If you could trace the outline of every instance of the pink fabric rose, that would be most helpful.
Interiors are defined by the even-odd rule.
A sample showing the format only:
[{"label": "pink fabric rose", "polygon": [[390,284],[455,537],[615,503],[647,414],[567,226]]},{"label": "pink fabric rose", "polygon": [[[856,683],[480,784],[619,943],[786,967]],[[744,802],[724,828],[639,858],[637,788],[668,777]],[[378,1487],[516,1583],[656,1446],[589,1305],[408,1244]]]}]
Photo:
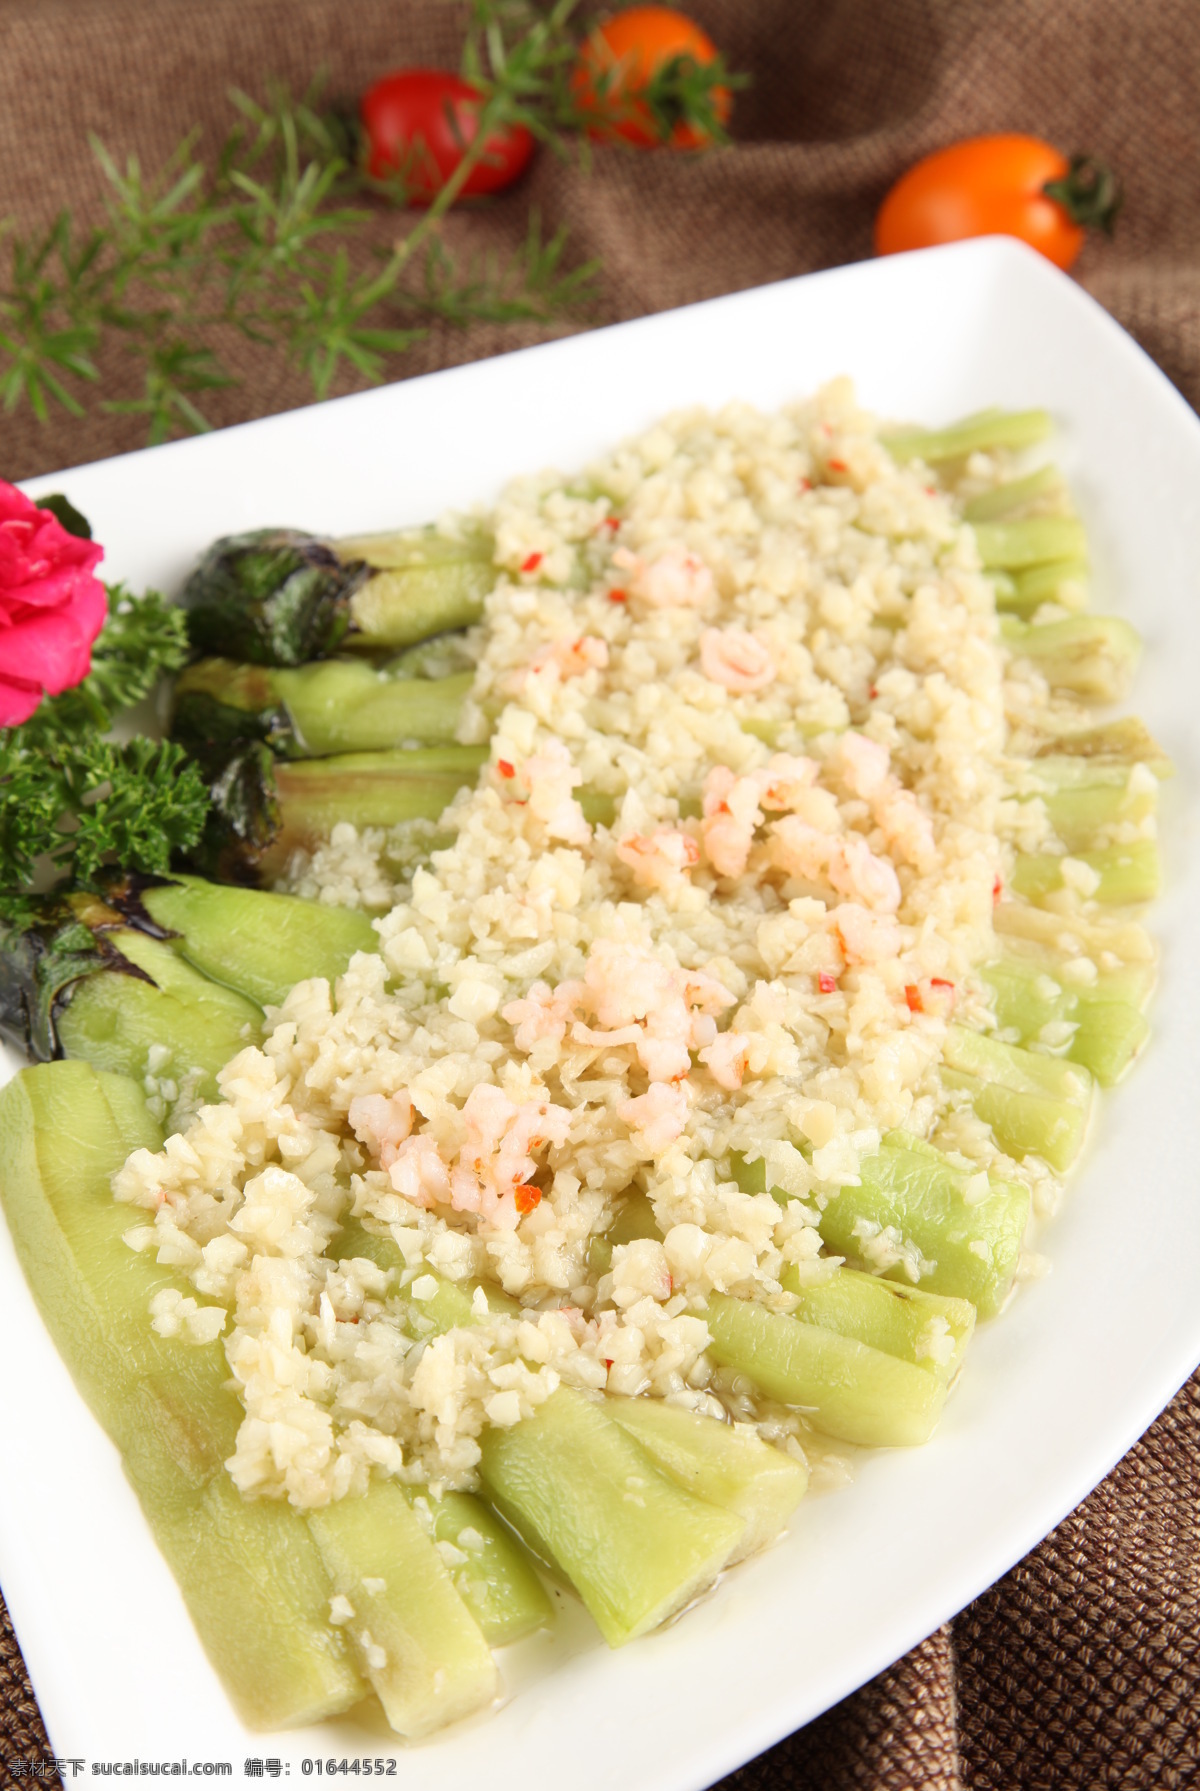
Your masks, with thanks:
[{"label": "pink fabric rose", "polygon": [[80,682],[90,672],[90,649],[107,616],[105,587],[92,574],[103,555],[103,547],[68,533],[50,511],[39,508],[14,487],[0,479],[0,727],[18,726],[32,715],[45,695],[56,695]]}]

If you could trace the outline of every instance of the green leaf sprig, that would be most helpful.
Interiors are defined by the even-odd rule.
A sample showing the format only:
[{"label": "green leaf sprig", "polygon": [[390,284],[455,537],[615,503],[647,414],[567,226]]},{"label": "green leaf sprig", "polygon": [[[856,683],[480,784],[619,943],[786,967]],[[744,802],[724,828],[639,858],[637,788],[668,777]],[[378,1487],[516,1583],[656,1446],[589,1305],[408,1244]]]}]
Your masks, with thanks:
[{"label": "green leaf sprig", "polygon": [[118,585],[109,590],[109,616],[92,650],[92,670],[79,686],[43,703],[26,724],[0,733],[0,916],[19,922],[25,916],[34,884],[89,888],[109,864],[154,875],[167,872],[173,853],[186,850],[200,838],[210,804],[202,774],[177,744],[138,737],[122,742],[105,737],[119,713],[149,696],[162,676],[181,667],[188,655],[184,612],[154,592],[135,597]]},{"label": "green leaf sprig", "polygon": [[690,55],[679,55],[668,60],[654,75],[639,98],[650,113],[658,141],[667,143],[678,126],[687,126],[711,143],[728,143],[730,139],[724,125],[729,92],[746,84],[745,78],[729,70],[721,57],[703,65]]},{"label": "green leaf sprig", "polygon": [[491,252],[457,261],[441,241],[435,238],[429,243],[419,284],[407,286],[395,301],[402,309],[464,326],[477,321],[504,323],[523,321],[551,323],[586,306],[599,263],[593,260],[564,270],[562,264],[569,233],[564,225],[549,239],[543,237],[539,213],[531,209],[528,232],[520,248],[507,258]]},{"label": "green leaf sprig", "polygon": [[[543,242],[536,217],[524,249],[504,263],[485,256],[459,268],[440,240],[440,227],[498,128],[522,124],[558,151],[587,153],[568,79],[577,48],[568,24],[579,0],[559,0],[544,10],[526,0],[472,0],[462,72],[480,89],[479,129],[456,169],[417,223],[365,272],[352,251],[373,214],[359,203],[368,193],[404,200],[403,173],[382,183],[361,172],[346,115],[321,109],[317,89],[296,100],[275,84],[263,105],[235,91],[236,121],[214,159],[205,159],[192,132],[160,170],[147,176],[135,157],[122,166],[93,138],[106,186],[106,222],[82,233],[65,211],[40,237],[26,238],[9,224],[9,275],[0,286],[0,399],[8,412],[26,406],[43,421],[55,405],[78,417],[93,400],[105,411],[144,416],[151,443],[209,427],[204,396],[237,381],[212,344],[213,330],[230,329],[304,371],[318,400],[347,372],[377,383],[426,331],[413,316],[451,322],[547,320],[594,306],[596,263],[564,272],[565,233]],[[128,370],[123,396],[104,392],[98,362],[118,345]]]}]

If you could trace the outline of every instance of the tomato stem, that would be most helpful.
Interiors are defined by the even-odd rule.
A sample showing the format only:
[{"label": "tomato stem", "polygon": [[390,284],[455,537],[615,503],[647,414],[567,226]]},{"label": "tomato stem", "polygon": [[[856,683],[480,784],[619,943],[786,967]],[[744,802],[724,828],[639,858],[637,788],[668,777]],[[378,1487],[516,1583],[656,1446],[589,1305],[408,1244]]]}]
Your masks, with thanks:
[{"label": "tomato stem", "polygon": [[718,56],[712,63],[702,64],[691,54],[683,53],[671,57],[656,70],[642,90],[632,97],[643,102],[649,109],[653,119],[655,135],[660,142],[667,143],[677,129],[690,127],[710,142],[726,143],[730,140],[723,126],[723,102],[727,105],[729,87],[745,85],[745,78],[732,75]]},{"label": "tomato stem", "polygon": [[1086,227],[1098,227],[1107,235],[1112,236],[1114,223],[1123,203],[1124,194],[1117,176],[1102,162],[1092,156],[1076,155],[1071,158],[1067,174],[1062,178],[1045,183],[1042,190],[1047,196],[1061,205],[1073,223]]}]

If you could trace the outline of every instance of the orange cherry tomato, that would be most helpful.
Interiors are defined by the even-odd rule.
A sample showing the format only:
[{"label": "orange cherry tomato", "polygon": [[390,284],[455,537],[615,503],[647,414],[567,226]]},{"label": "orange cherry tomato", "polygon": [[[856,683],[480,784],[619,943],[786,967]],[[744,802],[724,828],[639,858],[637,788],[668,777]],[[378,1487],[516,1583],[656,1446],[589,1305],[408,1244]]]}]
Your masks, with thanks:
[{"label": "orange cherry tomato", "polygon": [[658,5],[636,5],[625,9],[591,31],[582,48],[572,83],[576,102],[588,120],[590,134],[601,140],[620,139],[643,148],[664,145],[679,149],[699,149],[714,140],[729,117],[732,99],[728,87],[720,84],[720,59],[715,44],[700,27],[674,8]]},{"label": "orange cherry tomato", "polygon": [[1090,157],[1069,158],[1038,138],[1018,134],[995,134],[962,141],[921,159],[888,192],[875,221],[875,246],[882,255],[989,234],[1006,234],[1022,239],[1064,270],[1070,268],[1080,253],[1089,223],[1110,231],[1122,196],[1113,175]]}]

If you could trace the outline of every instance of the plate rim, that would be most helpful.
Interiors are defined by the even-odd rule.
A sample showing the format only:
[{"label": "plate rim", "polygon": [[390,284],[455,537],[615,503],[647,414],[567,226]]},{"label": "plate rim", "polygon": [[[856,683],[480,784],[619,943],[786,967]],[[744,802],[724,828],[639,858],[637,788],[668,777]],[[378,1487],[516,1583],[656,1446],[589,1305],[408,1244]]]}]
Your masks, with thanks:
[{"label": "plate rim", "polygon": [[[1082,1455],[1073,1479],[1061,1479],[1057,1497],[1030,1511],[1026,1521],[988,1554],[987,1579],[963,1598],[933,1591],[916,1600],[908,1640],[895,1649],[895,1624],[875,1651],[864,1650],[850,1678],[817,1706],[800,1693],[793,1702],[807,1723],[906,1653],[1010,1569],[1093,1490],[1166,1405],[1200,1360],[1200,1323],[1196,1331],[1154,1366],[1152,1394],[1141,1402],[1152,1416],[1134,1418],[1097,1441],[1090,1455]],[[349,414],[365,415],[369,406],[387,402],[396,391],[471,379],[483,368],[569,354],[582,343],[631,341],[644,331],[651,339],[675,318],[688,314],[720,315],[726,307],[745,307],[769,293],[786,293],[811,284],[870,278],[880,263],[857,263],[707,300],[673,311],[625,321],[596,331],[419,376],[393,385],[250,421],[212,434],[63,469],[20,482],[25,489],[45,488],[48,480],[120,469],[150,453],[181,465],[189,454],[216,454],[234,438],[251,441],[315,411],[328,416],[331,407],[360,407]],[[1064,296],[1105,333],[1108,350],[1122,358],[1143,384],[1151,375],[1158,402],[1168,401],[1191,432],[1200,455],[1200,421],[1166,375],[1093,297],[1009,239],[977,239],[971,243],[894,258],[897,263],[929,265],[930,257],[986,273],[987,267],[1021,269],[1020,277]],[[720,1774],[755,1756],[797,1728],[795,1717],[777,1704],[772,1714],[760,1713],[728,1727],[728,1743],[718,1764]],[[704,1764],[684,1751],[676,1771],[645,1780],[659,1791],[690,1791],[711,1781],[712,1745],[706,1742]],[[19,1641],[41,1627],[32,1615],[22,1618],[9,1606]],[[0,1533],[0,1552],[9,1563],[13,1552],[12,1538]],[[273,1752],[290,1745],[286,1737],[270,1738]],[[20,1607],[30,1596],[22,1590],[15,1601]]]}]

